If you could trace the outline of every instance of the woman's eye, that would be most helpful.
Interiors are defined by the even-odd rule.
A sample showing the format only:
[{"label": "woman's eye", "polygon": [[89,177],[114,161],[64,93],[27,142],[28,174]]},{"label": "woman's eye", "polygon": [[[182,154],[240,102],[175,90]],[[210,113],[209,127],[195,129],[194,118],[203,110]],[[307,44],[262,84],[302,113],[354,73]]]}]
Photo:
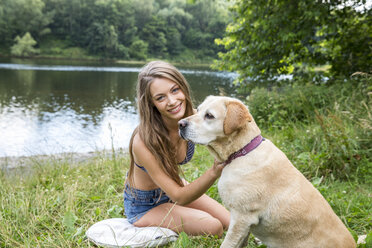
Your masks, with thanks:
[{"label": "woman's eye", "polygon": [[164,96],[161,96],[155,99],[158,101],[160,101],[164,99]]},{"label": "woman's eye", "polygon": [[171,91],[174,93],[178,92],[180,89],[181,88],[175,88]]},{"label": "woman's eye", "polygon": [[208,113],[205,114],[205,119],[210,119],[208,120],[213,119],[215,118],[212,114]]}]

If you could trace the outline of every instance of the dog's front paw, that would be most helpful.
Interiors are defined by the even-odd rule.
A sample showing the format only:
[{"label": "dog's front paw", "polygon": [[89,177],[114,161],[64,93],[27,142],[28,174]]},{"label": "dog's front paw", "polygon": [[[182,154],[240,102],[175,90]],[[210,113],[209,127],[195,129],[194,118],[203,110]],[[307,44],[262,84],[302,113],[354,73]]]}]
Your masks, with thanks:
[{"label": "dog's front paw", "polygon": [[254,236],[254,241],[256,245],[261,246],[259,245],[263,245],[262,241],[255,237]]}]

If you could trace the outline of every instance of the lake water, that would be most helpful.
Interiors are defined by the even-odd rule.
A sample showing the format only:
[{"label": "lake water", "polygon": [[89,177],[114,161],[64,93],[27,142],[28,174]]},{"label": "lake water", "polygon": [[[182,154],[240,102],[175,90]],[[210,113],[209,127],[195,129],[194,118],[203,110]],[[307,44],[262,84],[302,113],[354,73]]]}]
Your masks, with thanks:
[{"label": "lake water", "polygon": [[[135,107],[135,86],[138,73],[142,65],[109,64],[96,62],[37,60],[4,59],[0,61],[0,157],[13,156],[24,156],[73,152],[82,153],[114,148],[127,148],[132,131],[138,125],[138,117]],[[191,86],[195,105],[199,104],[207,95],[234,95],[235,90],[232,84],[235,74],[224,72],[216,72],[201,68],[185,68],[179,67]]]}]

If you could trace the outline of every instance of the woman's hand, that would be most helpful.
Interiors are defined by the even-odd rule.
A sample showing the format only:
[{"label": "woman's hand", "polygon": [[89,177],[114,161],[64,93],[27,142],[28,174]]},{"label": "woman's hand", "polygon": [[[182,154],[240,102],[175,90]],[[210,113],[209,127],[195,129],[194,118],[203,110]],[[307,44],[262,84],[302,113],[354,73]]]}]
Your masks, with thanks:
[{"label": "woman's hand", "polygon": [[214,163],[211,169],[213,174],[214,175],[216,179],[220,177],[223,169],[225,167],[225,163],[224,162],[220,162],[216,160],[214,160]]}]

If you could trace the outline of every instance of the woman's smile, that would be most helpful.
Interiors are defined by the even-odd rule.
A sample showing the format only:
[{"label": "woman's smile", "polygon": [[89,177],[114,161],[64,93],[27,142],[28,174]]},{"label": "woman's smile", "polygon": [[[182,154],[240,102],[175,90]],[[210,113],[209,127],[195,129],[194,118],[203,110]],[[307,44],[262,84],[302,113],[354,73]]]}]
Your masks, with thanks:
[{"label": "woman's smile", "polygon": [[168,112],[170,112],[172,114],[176,114],[180,111],[182,107],[182,103],[179,104],[175,107],[171,109],[168,110]]}]

